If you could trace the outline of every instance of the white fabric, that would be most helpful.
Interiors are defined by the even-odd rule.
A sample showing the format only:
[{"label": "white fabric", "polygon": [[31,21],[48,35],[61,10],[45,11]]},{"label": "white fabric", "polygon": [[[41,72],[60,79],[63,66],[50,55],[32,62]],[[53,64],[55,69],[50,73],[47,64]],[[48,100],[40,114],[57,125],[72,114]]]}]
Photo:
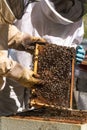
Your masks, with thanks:
[{"label": "white fabric", "polygon": [[[45,38],[48,42],[54,43],[58,45],[67,46],[71,46],[69,47],[73,46],[76,47],[77,45],[81,43],[83,37],[84,31],[84,27],[81,19],[80,21],[79,21],[75,23],[73,23],[66,25],[56,23],[56,21],[51,20],[48,15],[48,18],[45,11],[47,10],[46,9],[45,7],[44,12],[43,11],[41,4],[42,0],[41,2],[38,2],[30,4],[29,5],[26,11],[25,12],[24,17],[23,15],[22,20],[17,23],[17,24],[21,29],[22,30],[29,32],[30,35],[31,33],[31,35]],[[52,17],[54,18],[53,14],[52,12]],[[50,13],[51,15],[51,11],[50,9]]]}]

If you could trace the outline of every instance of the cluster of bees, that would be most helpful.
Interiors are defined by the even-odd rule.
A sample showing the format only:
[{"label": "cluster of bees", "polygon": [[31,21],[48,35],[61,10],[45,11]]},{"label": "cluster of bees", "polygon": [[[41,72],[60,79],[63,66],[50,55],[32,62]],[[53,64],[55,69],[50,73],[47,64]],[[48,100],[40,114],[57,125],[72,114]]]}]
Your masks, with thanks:
[{"label": "cluster of bees", "polygon": [[75,110],[61,109],[49,107],[46,106],[45,108],[45,106],[37,109],[34,109],[34,110],[22,113],[18,113],[17,115],[20,115],[25,117],[26,114],[27,118],[29,117],[29,120],[31,116],[36,117],[40,117],[40,120],[42,118],[46,120],[49,119],[47,120],[56,119],[56,121],[61,121],[65,123],[66,122],[73,123],[77,124],[76,123],[80,124],[85,123],[87,123],[87,112],[85,111],[83,111],[79,110],[81,111],[77,110],[79,111]]},{"label": "cluster of bees", "polygon": [[[37,85],[35,90],[33,94],[34,95],[33,97],[38,99],[38,101],[42,99],[44,99],[45,103],[49,105],[59,106],[64,107],[69,107],[70,94],[71,78],[72,63],[72,59],[75,58],[75,50],[72,46],[72,48],[63,46],[59,46],[54,44],[48,44],[42,47],[44,48],[40,49],[39,47],[38,64],[38,74],[39,74],[41,79],[44,81],[42,85]],[[42,102],[44,105],[44,102],[43,101],[39,101]]]}]

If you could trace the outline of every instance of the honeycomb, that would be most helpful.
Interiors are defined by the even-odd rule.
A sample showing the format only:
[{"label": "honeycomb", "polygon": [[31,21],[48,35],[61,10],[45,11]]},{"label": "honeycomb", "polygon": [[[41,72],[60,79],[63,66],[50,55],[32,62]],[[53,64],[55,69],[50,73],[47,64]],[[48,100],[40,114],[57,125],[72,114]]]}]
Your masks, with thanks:
[{"label": "honeycomb", "polygon": [[39,103],[44,105],[44,104],[48,105],[52,105],[57,107],[57,106],[69,108],[70,106],[70,99],[71,85],[71,81],[72,73],[71,75],[72,69],[72,59],[75,59],[75,50],[72,46],[72,48],[63,46],[59,46],[54,44],[48,44],[44,46],[38,48],[39,52],[38,59],[38,67],[37,69],[41,79],[44,81],[43,84],[39,85],[35,85],[35,89],[32,92],[31,102],[37,104]]}]

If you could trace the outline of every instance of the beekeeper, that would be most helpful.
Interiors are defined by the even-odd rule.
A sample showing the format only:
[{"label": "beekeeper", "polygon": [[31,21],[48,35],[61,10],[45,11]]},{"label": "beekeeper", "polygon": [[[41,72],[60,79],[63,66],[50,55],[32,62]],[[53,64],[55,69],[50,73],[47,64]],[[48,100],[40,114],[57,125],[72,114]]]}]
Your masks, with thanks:
[{"label": "beekeeper", "polygon": [[[78,67],[77,65],[75,70],[76,80],[76,87],[75,96],[77,100],[76,99],[77,104],[77,108],[81,110],[87,110],[87,101],[86,103],[87,95],[87,65],[84,64],[84,61],[83,63],[78,65]],[[87,47],[87,40],[85,39],[83,39],[82,43],[81,43],[86,50]],[[86,55],[87,57],[87,52]]]},{"label": "beekeeper", "polygon": [[[82,17],[86,12],[85,8],[82,8],[86,6],[86,1],[82,0],[83,1],[79,0],[41,0],[38,2],[34,2],[30,3],[25,11],[24,15],[23,15],[22,19],[16,22],[16,26],[20,28],[19,29],[29,33],[31,35],[44,38],[45,39],[49,42],[55,44],[70,47],[75,47],[76,49],[76,63],[79,64],[81,63],[85,56],[85,52],[83,46],[78,45],[82,42],[82,41],[84,33],[84,25],[82,21]],[[14,54],[17,56],[17,53]],[[32,60],[32,55],[31,58]],[[32,31],[29,31],[30,30]]]},{"label": "beekeeper", "polygon": [[[12,47],[20,49],[19,44],[22,41],[21,47],[25,46],[24,43],[29,41],[30,43],[32,40],[32,38],[27,35],[25,37],[25,34],[18,32],[18,34],[20,34],[21,40],[17,39],[20,37],[16,37],[17,40],[14,40],[16,39],[12,37],[15,36],[16,32],[15,34],[15,31],[13,31],[14,33],[11,33],[11,29],[9,28],[9,24],[13,24],[14,20],[16,19],[20,19],[22,16],[24,12],[24,10],[29,2],[28,0],[25,1],[25,5],[24,2],[24,0],[19,0],[21,1],[15,0],[16,1],[4,0],[0,0],[0,31],[1,29],[0,34],[0,79],[1,83],[0,81],[0,86],[2,86],[4,82],[2,79],[3,79],[3,76],[5,76],[17,81],[22,85],[26,86],[27,87],[31,87],[33,83],[34,84],[39,82],[39,79],[38,79],[33,76],[34,74],[34,72],[23,67],[21,65],[14,61],[10,59],[8,59],[8,33],[9,35],[9,47]],[[33,39],[34,40],[35,40],[34,36]],[[16,35],[16,36],[20,36],[18,35]],[[13,42],[12,40],[13,38]]]},{"label": "beekeeper", "polygon": [[[16,27],[12,25],[16,20],[21,18],[22,17],[24,13],[24,8],[25,10],[28,4],[29,4],[29,0],[0,0],[0,40],[0,116],[4,116],[8,115],[21,111],[23,111],[28,104],[29,103],[24,100],[27,100],[27,96],[25,96],[28,92],[25,90],[28,88],[32,89],[32,86],[37,83],[40,83],[40,79],[38,79],[37,75],[35,75],[33,71],[31,71],[28,67],[24,66],[17,62],[13,59],[9,57],[8,56],[8,47],[10,48],[14,48],[18,50],[23,50],[28,52],[33,53],[33,50],[31,46],[30,47],[28,46],[37,42],[37,41],[44,42],[44,39],[42,39],[30,36],[28,33],[24,33],[19,31]],[[28,47],[28,49],[26,49],[26,44]],[[24,58],[23,63],[25,63],[25,59]],[[13,80],[15,85],[13,86]],[[19,57],[22,58],[22,57],[23,56]]]}]

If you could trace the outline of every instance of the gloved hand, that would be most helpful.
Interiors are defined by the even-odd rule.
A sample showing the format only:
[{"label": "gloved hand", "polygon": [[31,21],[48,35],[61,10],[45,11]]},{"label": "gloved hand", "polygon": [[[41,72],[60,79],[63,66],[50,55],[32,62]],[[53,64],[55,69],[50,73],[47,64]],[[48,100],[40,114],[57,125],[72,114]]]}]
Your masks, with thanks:
[{"label": "gloved hand", "polygon": [[82,45],[78,45],[80,46],[77,46],[76,51],[76,63],[79,64],[82,62],[85,57],[85,51]]},{"label": "gloved hand", "polygon": [[11,72],[10,70],[7,74],[6,72],[6,77],[10,78],[16,81],[21,85],[23,86],[31,89],[35,87],[36,86],[33,86],[38,84],[39,85],[43,83],[43,81],[41,80],[39,75],[34,73],[33,71],[26,68],[24,68],[18,64],[17,63],[15,67],[11,69]]},{"label": "gloved hand", "polygon": [[[15,61],[7,57],[6,56],[7,52],[3,51],[1,51],[0,55],[1,53],[0,64],[0,77],[1,75],[0,81],[2,81],[2,76],[9,78],[17,82],[22,86],[31,88],[35,85],[38,84],[42,84],[43,82],[40,78],[40,76],[36,74],[31,70],[28,70],[30,69],[24,67]],[[4,83],[2,82],[1,82],[2,84]]]},{"label": "gloved hand", "polygon": [[47,43],[45,39],[37,37],[31,36],[28,34],[24,34],[22,40],[22,45],[24,46],[25,50],[26,50],[30,53],[32,54],[34,51],[36,44],[37,43],[41,45],[45,45]]},{"label": "gloved hand", "polygon": [[19,80],[20,83],[24,86],[28,88],[32,88],[30,89],[34,88],[34,85],[38,84],[39,85],[43,83],[43,81],[41,80],[39,75],[34,73],[32,70],[25,69],[23,73],[23,75],[21,75],[21,78]]},{"label": "gloved hand", "polygon": [[[23,51],[26,51],[32,54],[34,53],[36,43],[38,43],[42,45],[45,45],[46,43],[46,41],[42,38],[31,36],[28,34],[24,33],[24,34],[20,32],[16,29],[18,31],[15,31],[15,29],[12,25],[9,30],[10,30],[9,33],[10,31],[9,38],[8,47],[12,49],[12,48],[15,49]],[[15,32],[18,32],[16,33],[13,35],[11,35]]]}]

